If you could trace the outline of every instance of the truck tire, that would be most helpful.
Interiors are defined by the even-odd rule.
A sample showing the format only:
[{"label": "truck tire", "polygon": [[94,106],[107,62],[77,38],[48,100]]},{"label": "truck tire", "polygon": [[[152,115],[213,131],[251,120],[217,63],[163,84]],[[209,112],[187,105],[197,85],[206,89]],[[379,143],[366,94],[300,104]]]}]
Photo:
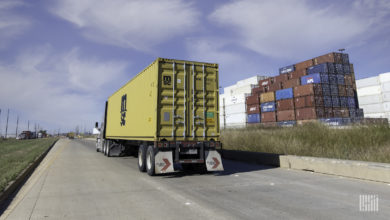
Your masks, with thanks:
[{"label": "truck tire", "polygon": [[146,159],[146,170],[149,176],[154,176],[155,174],[155,157],[154,150],[153,146],[149,146],[147,150]]},{"label": "truck tire", "polygon": [[108,157],[110,157],[110,149],[112,142],[113,141],[107,141],[107,148],[106,152],[107,150],[106,155]]},{"label": "truck tire", "polygon": [[107,140],[104,140],[102,147],[102,152],[105,156],[106,154],[106,148]]},{"label": "truck tire", "polygon": [[146,171],[146,146],[144,145],[140,145],[138,151],[138,165],[139,171],[144,172]]}]

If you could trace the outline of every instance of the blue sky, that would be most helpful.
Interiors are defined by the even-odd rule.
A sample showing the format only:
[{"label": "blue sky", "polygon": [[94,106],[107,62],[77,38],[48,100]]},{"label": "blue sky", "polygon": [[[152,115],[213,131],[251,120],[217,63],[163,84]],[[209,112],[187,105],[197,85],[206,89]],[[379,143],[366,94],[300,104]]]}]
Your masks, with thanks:
[{"label": "blue sky", "polygon": [[238,80],[257,75],[276,75],[279,67],[284,66],[343,48],[350,54],[350,60],[355,66],[357,80],[390,71],[390,0],[346,0],[342,1],[268,0],[211,1],[201,0],[102,0],[98,1],[86,0],[38,0],[34,1],[10,0],[0,0],[0,107],[2,111],[0,119],[0,133],[5,134],[5,110],[11,108],[10,129],[13,133],[16,115],[20,116],[20,130],[26,130],[27,120],[51,131],[59,129],[65,131],[73,129],[78,125],[82,127],[92,127],[94,122],[102,120],[104,102],[109,95],[158,57],[184,59],[220,63],[220,86],[224,87],[233,84]]}]

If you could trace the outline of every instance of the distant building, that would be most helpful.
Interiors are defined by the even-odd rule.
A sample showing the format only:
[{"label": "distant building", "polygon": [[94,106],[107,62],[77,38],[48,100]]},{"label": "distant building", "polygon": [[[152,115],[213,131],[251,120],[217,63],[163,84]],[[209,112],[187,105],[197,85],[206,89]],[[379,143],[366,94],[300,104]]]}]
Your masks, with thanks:
[{"label": "distant building", "polygon": [[265,76],[256,76],[238,81],[236,84],[223,88],[224,93],[220,95],[220,128],[237,127],[242,127],[246,126],[247,119],[245,97],[248,95],[250,95],[252,87],[258,84],[258,81],[264,79],[269,78]]},{"label": "distant building", "polygon": [[386,73],[383,73],[376,76],[358,80],[357,79],[356,83],[359,105],[364,111],[364,116],[367,118],[387,118],[390,122],[390,72]]}]

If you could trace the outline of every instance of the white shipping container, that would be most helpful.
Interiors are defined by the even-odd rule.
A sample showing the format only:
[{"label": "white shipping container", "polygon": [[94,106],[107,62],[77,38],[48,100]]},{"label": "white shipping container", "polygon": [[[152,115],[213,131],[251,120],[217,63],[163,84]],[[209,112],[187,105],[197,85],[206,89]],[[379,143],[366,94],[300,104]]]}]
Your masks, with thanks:
[{"label": "white shipping container", "polygon": [[390,72],[386,73],[379,74],[379,82],[381,83],[390,82]]},{"label": "white shipping container", "polygon": [[377,86],[371,86],[367,87],[357,88],[358,97],[359,96],[364,96],[377,95],[381,94],[381,86],[379,85],[375,85]]},{"label": "white shipping container", "polygon": [[225,106],[231,105],[234,104],[244,103],[245,104],[246,97],[244,92],[243,94],[239,94],[231,96],[227,95],[225,97]]},{"label": "white shipping container", "polygon": [[383,104],[383,108],[384,112],[389,113],[390,111],[390,102],[384,102]]},{"label": "white shipping container", "polygon": [[383,104],[381,103],[375,104],[363,105],[360,103],[359,102],[359,107],[363,109],[364,111],[364,113],[369,113],[367,114],[374,113],[383,113],[384,111]]},{"label": "white shipping container", "polygon": [[357,88],[361,88],[373,86],[376,86],[380,84],[379,79],[379,77],[377,76],[373,77],[371,77],[363,79],[357,80],[356,81],[356,86]]},{"label": "white shipping container", "polygon": [[390,115],[383,112],[381,113],[364,113],[364,117],[367,118],[388,118],[389,116]]},{"label": "white shipping container", "polygon": [[245,125],[246,121],[246,117],[247,117],[246,113],[237,113],[235,114],[226,114],[226,127],[230,126],[229,125],[229,124],[240,123],[244,123]]},{"label": "white shipping container", "polygon": [[241,113],[245,113],[246,111],[246,104],[244,103],[239,103],[241,104],[226,105],[225,108],[225,114],[229,115],[232,114]]},{"label": "white shipping container", "polygon": [[269,77],[264,76],[255,76],[253,77],[252,77],[238,81],[236,84],[236,85],[240,86],[244,85],[257,84],[259,83],[257,82],[261,80]]},{"label": "white shipping container", "polygon": [[382,101],[385,102],[390,102],[390,92],[386,92],[382,93]]},{"label": "white shipping container", "polygon": [[363,105],[374,104],[380,103],[382,102],[382,98],[381,95],[371,95],[367,96],[358,96],[358,99],[359,105]]},{"label": "white shipping container", "polygon": [[390,82],[386,82],[381,84],[381,88],[382,92],[390,92]]},{"label": "white shipping container", "polygon": [[239,86],[238,88],[238,85],[235,89],[231,90],[230,96],[231,95],[238,95],[246,93],[251,93],[252,85],[247,85],[243,86]]}]

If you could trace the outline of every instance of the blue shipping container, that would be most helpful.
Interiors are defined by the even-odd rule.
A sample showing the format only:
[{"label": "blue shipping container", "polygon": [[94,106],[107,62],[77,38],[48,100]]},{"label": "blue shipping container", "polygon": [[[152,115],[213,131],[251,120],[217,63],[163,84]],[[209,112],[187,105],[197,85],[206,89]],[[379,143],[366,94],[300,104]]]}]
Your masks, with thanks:
[{"label": "blue shipping container", "polygon": [[337,84],[340,85],[344,85],[345,84],[345,80],[344,75],[338,74],[337,74]]},{"label": "blue shipping container", "polygon": [[286,89],[278,90],[275,92],[276,100],[288,99],[292,99],[293,97],[293,88],[288,88]]},{"label": "blue shipping container", "polygon": [[307,70],[307,74],[320,73],[335,73],[334,65],[331,63],[322,63],[308,68]]},{"label": "blue shipping container", "polygon": [[290,66],[283,67],[279,69],[279,73],[282,74],[291,72],[295,70],[295,65],[288,65]]},{"label": "blue shipping container", "polygon": [[322,73],[321,76],[321,83],[328,84],[329,84],[329,75],[326,73]]},{"label": "blue shipping container", "polygon": [[347,54],[342,54],[342,62],[345,64],[349,64],[349,55]]},{"label": "blue shipping container", "polygon": [[338,86],[336,85],[330,85],[330,88],[331,96],[338,96],[339,94],[338,90]]},{"label": "blue shipping container", "polygon": [[265,102],[267,103],[262,103],[260,107],[261,107],[261,112],[274,112],[275,110],[275,102]]},{"label": "blue shipping container", "polygon": [[332,96],[332,106],[335,107],[340,107],[340,100],[338,96]]},{"label": "blue shipping container", "polygon": [[324,107],[332,107],[333,105],[332,104],[332,100],[330,96],[325,96],[323,97],[324,101]]},{"label": "blue shipping container", "polygon": [[277,125],[281,127],[292,127],[296,125],[296,121],[280,121],[282,122],[277,122]]},{"label": "blue shipping container", "polygon": [[350,65],[349,64],[345,64],[344,66],[343,64],[343,68],[344,74],[350,74]]},{"label": "blue shipping container", "polygon": [[314,73],[309,75],[303,76],[301,78],[301,85],[303,85],[315,83],[321,83],[321,78],[320,73]]},{"label": "blue shipping container", "polygon": [[347,106],[348,108],[348,98],[346,97],[342,97],[338,98],[340,99],[340,107],[346,108]]},{"label": "blue shipping container", "polygon": [[355,118],[357,116],[356,112],[357,113],[355,108],[349,108],[349,115],[351,118]]},{"label": "blue shipping container", "polygon": [[337,84],[337,75],[333,74],[329,74],[328,78],[329,76],[329,84]]},{"label": "blue shipping container", "polygon": [[343,67],[343,65],[341,64],[335,64],[336,75],[337,74],[344,74]]},{"label": "blue shipping container", "polygon": [[351,108],[356,108],[356,104],[355,99],[354,97],[348,97],[348,107]]},{"label": "blue shipping container", "polygon": [[247,122],[250,123],[260,123],[260,114],[248,114],[247,117]]},{"label": "blue shipping container", "polygon": [[323,96],[330,96],[331,95],[330,88],[329,84],[322,84],[321,87],[322,85]]},{"label": "blue shipping container", "polygon": [[344,122],[342,118],[322,118],[324,119],[319,119],[319,121],[327,125],[332,126],[340,126],[344,124]]}]

